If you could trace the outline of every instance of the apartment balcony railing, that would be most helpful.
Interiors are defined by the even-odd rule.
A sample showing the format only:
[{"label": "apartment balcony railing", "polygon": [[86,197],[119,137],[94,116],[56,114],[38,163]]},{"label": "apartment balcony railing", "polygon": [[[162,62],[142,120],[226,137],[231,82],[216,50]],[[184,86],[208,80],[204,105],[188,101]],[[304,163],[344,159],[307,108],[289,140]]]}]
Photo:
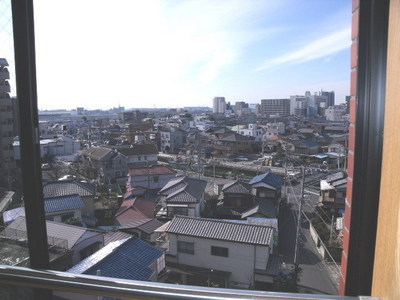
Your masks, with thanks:
[{"label": "apartment balcony railing", "polygon": [[35,270],[27,268],[0,265],[0,284],[10,285],[14,286],[47,289],[54,291],[71,292],[83,295],[106,296],[127,299],[213,299],[217,300],[234,299],[287,300],[311,300],[315,299],[336,300],[378,300],[378,298],[367,296],[350,297],[326,295],[299,294],[268,292],[214,288],[200,287],[128,280],[96,276],[76,274],[45,270]]},{"label": "apartment balcony railing", "polygon": [[4,70],[0,70],[0,80],[6,80],[10,78],[10,74],[8,70],[9,69],[2,69]]}]

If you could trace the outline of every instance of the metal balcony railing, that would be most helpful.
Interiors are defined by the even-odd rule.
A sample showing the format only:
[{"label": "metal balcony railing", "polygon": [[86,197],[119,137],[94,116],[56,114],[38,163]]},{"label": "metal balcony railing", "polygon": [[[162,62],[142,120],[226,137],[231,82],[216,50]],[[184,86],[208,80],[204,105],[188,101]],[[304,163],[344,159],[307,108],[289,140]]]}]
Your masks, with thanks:
[{"label": "metal balcony railing", "polygon": [[378,298],[367,296],[350,297],[327,295],[297,294],[240,290],[200,287],[128,280],[88,275],[81,275],[55,271],[43,270],[35,270],[27,268],[0,265],[0,284],[27,287],[31,287],[56,291],[60,291],[77,293],[83,295],[90,295],[116,297],[126,299],[212,299],[216,300],[237,299],[272,300],[314,300],[318,299],[327,300],[378,300]]}]

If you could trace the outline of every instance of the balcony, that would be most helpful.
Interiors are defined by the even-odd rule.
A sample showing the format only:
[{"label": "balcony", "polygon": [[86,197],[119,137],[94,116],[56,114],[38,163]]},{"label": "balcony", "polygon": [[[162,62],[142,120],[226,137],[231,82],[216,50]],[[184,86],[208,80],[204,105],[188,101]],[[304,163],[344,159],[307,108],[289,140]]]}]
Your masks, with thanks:
[{"label": "balcony", "polygon": [[83,295],[100,296],[105,296],[129,299],[213,299],[218,300],[233,299],[286,300],[311,300],[315,299],[338,300],[378,300],[378,298],[366,296],[354,297],[350,297],[326,295],[315,295],[283,293],[267,292],[243,290],[189,286],[118,279],[105,277],[73,274],[55,271],[45,270],[37,270],[21,267],[4,266],[0,264],[0,284],[11,285],[21,287],[32,287],[44,289],[50,289],[58,294],[67,295],[66,293],[70,293],[79,294],[83,299]]},{"label": "balcony", "polygon": [[8,82],[4,82],[1,86],[0,84],[0,94],[5,93],[9,93],[10,91],[10,86]]},{"label": "balcony", "polygon": [[8,69],[4,68],[3,70],[0,70],[0,80],[6,80],[10,78],[10,75]]}]

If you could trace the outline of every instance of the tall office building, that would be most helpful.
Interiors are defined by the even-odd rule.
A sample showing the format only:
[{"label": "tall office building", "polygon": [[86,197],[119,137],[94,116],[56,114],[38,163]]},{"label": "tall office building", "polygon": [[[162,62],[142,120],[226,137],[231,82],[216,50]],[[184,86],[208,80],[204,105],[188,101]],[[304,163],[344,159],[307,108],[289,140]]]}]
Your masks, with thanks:
[{"label": "tall office building", "polygon": [[8,184],[15,171],[15,164],[13,152],[13,140],[14,136],[13,115],[13,111],[12,100],[10,96],[10,88],[9,81],[10,75],[8,69],[8,61],[4,58],[0,58],[0,186],[8,187]]},{"label": "tall office building", "polygon": [[220,113],[222,114],[226,112],[226,105],[225,98],[223,97],[214,97],[213,102],[213,113]]},{"label": "tall office building", "polygon": [[327,98],[327,106],[325,107],[334,106],[335,104],[335,92],[333,91],[328,92],[326,91],[321,90],[320,95],[322,96],[326,96]]},{"label": "tall office building", "polygon": [[262,99],[261,102],[261,113],[263,116],[270,117],[271,115],[288,116],[290,113],[290,99]]}]

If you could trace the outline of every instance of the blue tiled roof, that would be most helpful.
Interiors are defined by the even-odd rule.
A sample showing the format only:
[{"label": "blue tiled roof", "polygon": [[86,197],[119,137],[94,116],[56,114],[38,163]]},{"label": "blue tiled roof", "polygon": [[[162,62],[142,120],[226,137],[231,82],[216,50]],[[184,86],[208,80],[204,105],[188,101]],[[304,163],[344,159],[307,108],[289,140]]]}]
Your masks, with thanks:
[{"label": "blue tiled roof", "polygon": [[257,176],[250,180],[249,184],[253,185],[254,184],[261,182],[265,183],[277,189],[281,187],[283,183],[283,179],[282,176],[269,172],[262,174]]},{"label": "blue tiled roof", "polygon": [[85,206],[81,198],[78,194],[72,194],[74,195],[61,196],[57,197],[45,198],[44,204],[46,213],[50,213],[60,211],[71,210],[80,209],[84,207]]},{"label": "blue tiled roof", "polygon": [[71,273],[81,274],[96,275],[98,270],[100,271],[100,276],[120,278],[122,279],[141,280],[149,280],[154,271],[149,267],[162,255],[162,251],[153,247],[147,243],[135,237],[133,237],[128,239],[112,242],[67,271]]}]

